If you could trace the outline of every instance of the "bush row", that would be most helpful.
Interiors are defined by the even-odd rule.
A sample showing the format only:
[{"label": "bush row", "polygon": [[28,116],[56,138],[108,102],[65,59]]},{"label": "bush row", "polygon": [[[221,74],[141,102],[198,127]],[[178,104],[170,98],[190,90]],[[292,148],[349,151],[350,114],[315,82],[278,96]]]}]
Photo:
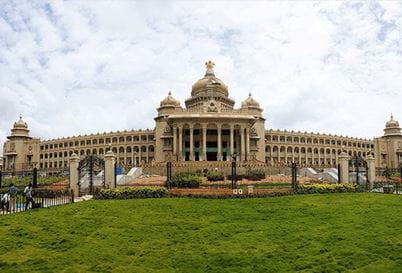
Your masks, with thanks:
[{"label": "bush row", "polygon": [[296,193],[303,194],[325,193],[334,193],[351,192],[355,192],[360,191],[358,187],[355,185],[351,183],[344,183],[340,184],[307,184],[299,185]]},{"label": "bush row", "polygon": [[168,192],[166,188],[162,187],[134,187],[136,188],[124,187],[126,188],[103,189],[96,192],[93,199],[125,199],[146,198],[160,198],[168,196]]}]

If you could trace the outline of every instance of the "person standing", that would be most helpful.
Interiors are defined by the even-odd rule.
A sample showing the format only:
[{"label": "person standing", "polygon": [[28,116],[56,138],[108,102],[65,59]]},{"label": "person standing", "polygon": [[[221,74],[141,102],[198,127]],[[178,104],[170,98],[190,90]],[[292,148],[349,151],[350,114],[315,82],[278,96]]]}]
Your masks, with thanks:
[{"label": "person standing", "polygon": [[34,201],[32,195],[32,183],[29,183],[28,186],[25,187],[24,192],[26,198],[25,209],[26,210],[28,209],[29,205],[29,204],[33,205]]},{"label": "person standing", "polygon": [[1,209],[2,213],[9,212],[10,212],[10,195],[11,194],[7,193],[3,195],[0,202],[1,204]]},{"label": "person standing", "polygon": [[18,190],[16,186],[12,183],[11,182],[9,189],[9,207],[12,212],[15,212],[16,208],[16,201]]}]

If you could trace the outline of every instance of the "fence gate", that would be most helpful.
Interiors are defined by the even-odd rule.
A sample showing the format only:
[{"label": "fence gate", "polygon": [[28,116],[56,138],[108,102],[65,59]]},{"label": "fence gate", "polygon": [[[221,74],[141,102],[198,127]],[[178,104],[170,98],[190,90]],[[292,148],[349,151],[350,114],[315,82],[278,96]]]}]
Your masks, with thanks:
[{"label": "fence gate", "polygon": [[89,155],[79,162],[78,171],[78,178],[79,176],[78,186],[80,195],[88,193],[93,195],[95,187],[105,187],[105,175],[104,177],[105,165],[104,160],[99,157],[95,155]]},{"label": "fence gate", "polygon": [[356,183],[358,185],[362,185],[366,186],[368,185],[367,180],[368,169],[368,165],[366,161],[362,158],[359,156],[354,156],[350,158],[349,163],[349,181]]}]

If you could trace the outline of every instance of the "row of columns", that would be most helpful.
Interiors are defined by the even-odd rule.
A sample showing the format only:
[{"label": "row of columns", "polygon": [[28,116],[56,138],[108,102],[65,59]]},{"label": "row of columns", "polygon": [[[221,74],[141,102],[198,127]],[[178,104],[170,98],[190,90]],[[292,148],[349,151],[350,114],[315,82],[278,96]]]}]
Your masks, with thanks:
[{"label": "row of columns", "polygon": [[[279,163],[282,157],[283,158],[285,163],[293,162],[298,159],[300,163],[304,158],[305,162],[309,162],[309,159],[311,159],[312,164],[315,164],[315,160],[318,160],[319,164],[321,164],[321,160],[324,160],[324,164],[327,164],[327,160],[329,159],[331,163],[329,164],[333,164],[333,160],[335,160],[336,164],[338,164],[338,157],[335,155],[333,158],[332,154],[328,157],[324,156],[322,157],[321,158],[319,154],[316,158],[313,154],[310,158],[306,152],[304,156],[302,156],[300,152],[296,157],[295,153],[291,153],[290,157],[288,152],[285,152],[285,154],[283,157],[279,155],[278,156],[272,155],[272,151],[268,157],[270,162],[272,162],[274,158],[277,158]],[[288,159],[292,158],[291,159],[291,160]]]},{"label": "row of columns", "polygon": [[[173,154],[178,156],[178,160],[183,160],[183,133],[184,129],[182,125],[173,126]],[[247,127],[240,127],[240,149],[241,147],[240,156],[240,160],[248,160],[250,153],[250,129]],[[202,132],[202,150],[202,155],[200,155],[200,159],[206,161],[207,157],[207,125],[204,123],[200,129]],[[217,160],[221,162],[223,158],[222,153],[222,125],[218,123],[217,128]],[[189,127],[190,133],[190,154],[189,161],[195,161],[194,152],[194,126],[190,125]],[[234,133],[235,129],[233,125],[230,125],[230,145],[229,145],[231,154],[233,154],[234,148]]]}]

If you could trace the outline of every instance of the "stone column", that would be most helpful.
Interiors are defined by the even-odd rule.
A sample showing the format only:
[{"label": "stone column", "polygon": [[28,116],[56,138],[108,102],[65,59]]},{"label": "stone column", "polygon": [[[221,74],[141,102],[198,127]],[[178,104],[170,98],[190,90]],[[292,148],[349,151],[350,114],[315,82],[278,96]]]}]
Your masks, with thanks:
[{"label": "stone column", "polygon": [[179,131],[179,145],[178,143],[179,151],[179,161],[182,161],[183,159],[183,136],[182,132],[183,134],[182,126],[180,126],[178,127]]},{"label": "stone column", "polygon": [[116,158],[115,154],[111,151],[108,151],[105,155],[104,159],[105,163],[104,177],[105,181],[105,187],[108,188],[115,188],[115,166]]},{"label": "stone column", "polygon": [[190,125],[190,154],[189,159],[190,161],[194,161],[194,139],[193,132],[194,134],[193,130],[194,131],[193,125]]},{"label": "stone column", "polygon": [[242,127],[240,128],[241,146],[241,161],[244,161],[245,159],[245,138],[244,127]]},{"label": "stone column", "polygon": [[250,160],[251,159],[250,156],[250,128],[247,127],[246,130],[246,160]]},{"label": "stone column", "polygon": [[222,161],[222,145],[221,128],[221,124],[218,124],[217,127],[217,150],[218,148],[217,155],[217,159],[218,161]]},{"label": "stone column", "polygon": [[368,170],[367,177],[368,181],[370,184],[370,190],[371,188],[372,190],[376,175],[375,158],[371,155],[373,154],[369,154],[367,157],[367,162]]},{"label": "stone column", "polygon": [[349,167],[348,163],[349,159],[349,155],[345,152],[343,152],[339,155],[340,173],[337,175],[340,175],[340,179],[341,183],[348,183],[349,181]]},{"label": "stone column", "polygon": [[174,159],[177,159],[177,127],[175,126],[173,126],[173,155]]},{"label": "stone column", "polygon": [[285,145],[285,152],[284,150],[285,158],[285,163],[287,163],[288,159],[287,148]]},{"label": "stone column", "polygon": [[207,125],[205,124],[202,125],[203,135],[203,160],[206,161],[207,161],[207,150],[206,152],[207,148]]},{"label": "stone column", "polygon": [[[232,125],[230,125],[230,155],[231,157],[234,153],[234,126]],[[230,157],[228,156],[227,156],[228,158]]]},{"label": "stone column", "polygon": [[69,161],[70,172],[69,187],[72,191],[73,189],[74,197],[78,197],[79,195],[79,189],[78,185],[79,181],[79,177],[78,168],[80,159],[78,155],[75,153],[73,153],[70,158]]}]

